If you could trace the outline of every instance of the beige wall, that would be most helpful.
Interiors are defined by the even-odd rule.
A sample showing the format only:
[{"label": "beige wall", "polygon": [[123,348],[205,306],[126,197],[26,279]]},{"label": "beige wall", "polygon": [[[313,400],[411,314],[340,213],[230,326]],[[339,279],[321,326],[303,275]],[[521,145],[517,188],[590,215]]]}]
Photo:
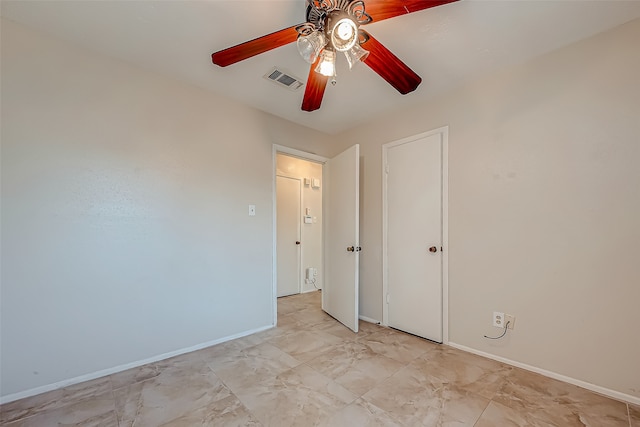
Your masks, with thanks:
[{"label": "beige wall", "polygon": [[[323,135],[184,84],[49,39],[16,24],[2,20],[2,146],[1,392],[4,398],[37,391],[54,384],[201,345],[273,324],[273,295],[272,272],[273,246],[273,143],[321,153],[331,140]],[[248,217],[248,204],[256,204],[257,216]]]},{"label": "beige wall", "polygon": [[[330,157],[353,143],[360,143],[362,156],[361,315],[381,320],[381,144],[443,126],[450,125],[450,339],[455,343],[553,371],[634,396],[640,396],[640,343],[636,336],[640,320],[640,220],[640,105],[640,49],[640,20],[465,87],[436,102],[393,114],[341,135],[342,146],[331,145],[332,138],[190,87],[60,43],[2,20],[2,212],[1,389],[4,396],[200,344],[271,323],[273,142]],[[516,315],[516,330],[500,343],[484,341],[482,334],[494,332],[489,317],[495,309]],[[247,217],[247,204],[257,204],[257,217]]]},{"label": "beige wall", "polygon": [[[301,233],[301,266],[303,273],[309,266],[317,269],[316,283],[306,283],[303,275],[301,286],[301,292],[307,292],[322,289],[323,279],[322,232],[323,228],[322,207],[322,191],[323,185],[321,164],[281,154],[277,154],[276,159],[276,174],[281,176],[300,179],[302,191]],[[315,178],[320,180],[320,188],[314,188],[310,185],[305,185],[304,178]],[[302,217],[306,211],[309,207],[314,222],[310,224],[304,223]]]},{"label": "beige wall", "polygon": [[[450,340],[454,343],[581,380],[632,396],[640,397],[640,306],[640,19],[613,30],[464,87],[435,102],[385,116],[338,136],[344,146],[334,148],[336,153],[347,146],[360,142],[364,179],[362,229],[361,314],[376,319],[382,319],[381,244],[381,144],[443,126],[449,125],[449,178]],[[493,310],[516,315],[516,329],[504,339],[496,342],[483,339],[483,334],[499,332],[489,324]]]}]

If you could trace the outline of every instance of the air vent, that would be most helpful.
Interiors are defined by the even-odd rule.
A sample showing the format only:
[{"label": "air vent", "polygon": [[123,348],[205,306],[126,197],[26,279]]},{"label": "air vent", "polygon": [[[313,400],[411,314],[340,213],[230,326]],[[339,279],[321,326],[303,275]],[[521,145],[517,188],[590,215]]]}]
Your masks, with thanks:
[{"label": "air vent", "polygon": [[275,67],[263,76],[264,78],[273,82],[280,86],[286,87],[288,89],[294,91],[298,90],[300,87],[304,86],[304,82],[279,68]]}]

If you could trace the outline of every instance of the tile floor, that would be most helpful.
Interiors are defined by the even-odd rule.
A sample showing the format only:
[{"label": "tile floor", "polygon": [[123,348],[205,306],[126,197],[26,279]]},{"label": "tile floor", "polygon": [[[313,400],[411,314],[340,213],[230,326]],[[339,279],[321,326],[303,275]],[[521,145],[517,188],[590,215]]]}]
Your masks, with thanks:
[{"label": "tile floor", "polygon": [[52,426],[363,426],[598,426],[640,427],[640,408],[595,394],[583,389],[396,331],[363,322],[357,336],[320,310],[320,292],[283,298],[278,301],[279,327],[198,351],[8,404],[0,407],[0,426]]}]

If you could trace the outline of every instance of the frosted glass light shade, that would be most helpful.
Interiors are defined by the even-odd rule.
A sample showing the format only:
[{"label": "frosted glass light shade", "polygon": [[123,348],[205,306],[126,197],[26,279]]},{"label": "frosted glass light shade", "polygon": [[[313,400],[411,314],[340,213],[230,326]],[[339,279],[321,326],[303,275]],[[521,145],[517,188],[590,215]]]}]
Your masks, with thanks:
[{"label": "frosted glass light shade", "polygon": [[299,36],[297,40],[297,47],[300,54],[306,62],[311,64],[314,63],[321,51],[327,43],[326,38],[322,32],[316,30],[308,35],[304,36]]},{"label": "frosted glass light shade", "polygon": [[342,18],[336,23],[331,32],[331,42],[334,48],[339,51],[346,51],[352,48],[356,44],[358,35],[357,34],[357,26],[354,21],[349,18]]},{"label": "frosted glass light shade", "polygon": [[316,67],[315,71],[323,75],[328,77],[332,77],[336,75],[336,69],[335,65],[336,57],[336,53],[329,49],[324,49],[321,54],[321,59],[320,63]]},{"label": "frosted glass light shade", "polygon": [[362,48],[359,44],[355,44],[352,48],[344,52],[349,65],[350,69],[361,61],[365,60],[370,52]]}]

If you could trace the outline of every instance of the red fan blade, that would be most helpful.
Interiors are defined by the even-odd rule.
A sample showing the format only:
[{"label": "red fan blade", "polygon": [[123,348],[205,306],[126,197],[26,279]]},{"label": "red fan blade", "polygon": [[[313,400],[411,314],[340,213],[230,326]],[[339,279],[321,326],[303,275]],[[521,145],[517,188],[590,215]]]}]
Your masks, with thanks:
[{"label": "red fan blade", "polygon": [[302,110],[310,112],[319,109],[321,105],[325,89],[328,81],[328,77],[316,72],[315,69],[321,59],[319,55],[315,62],[311,66],[306,85],[302,106]]},{"label": "red fan blade", "polygon": [[368,40],[360,45],[370,52],[366,59],[362,61],[378,74],[402,94],[406,94],[416,89],[423,79],[419,76],[389,50],[369,34],[361,30],[368,36]]},{"label": "red fan blade", "polygon": [[385,19],[392,18],[397,16],[411,13],[445,4],[454,2],[459,0],[373,0],[365,0],[365,12],[372,17],[372,22],[377,22]]},{"label": "red fan blade", "polygon": [[295,29],[296,25],[252,40],[214,53],[212,55],[212,62],[217,65],[224,67],[268,51],[288,44],[297,40],[298,33]]}]

